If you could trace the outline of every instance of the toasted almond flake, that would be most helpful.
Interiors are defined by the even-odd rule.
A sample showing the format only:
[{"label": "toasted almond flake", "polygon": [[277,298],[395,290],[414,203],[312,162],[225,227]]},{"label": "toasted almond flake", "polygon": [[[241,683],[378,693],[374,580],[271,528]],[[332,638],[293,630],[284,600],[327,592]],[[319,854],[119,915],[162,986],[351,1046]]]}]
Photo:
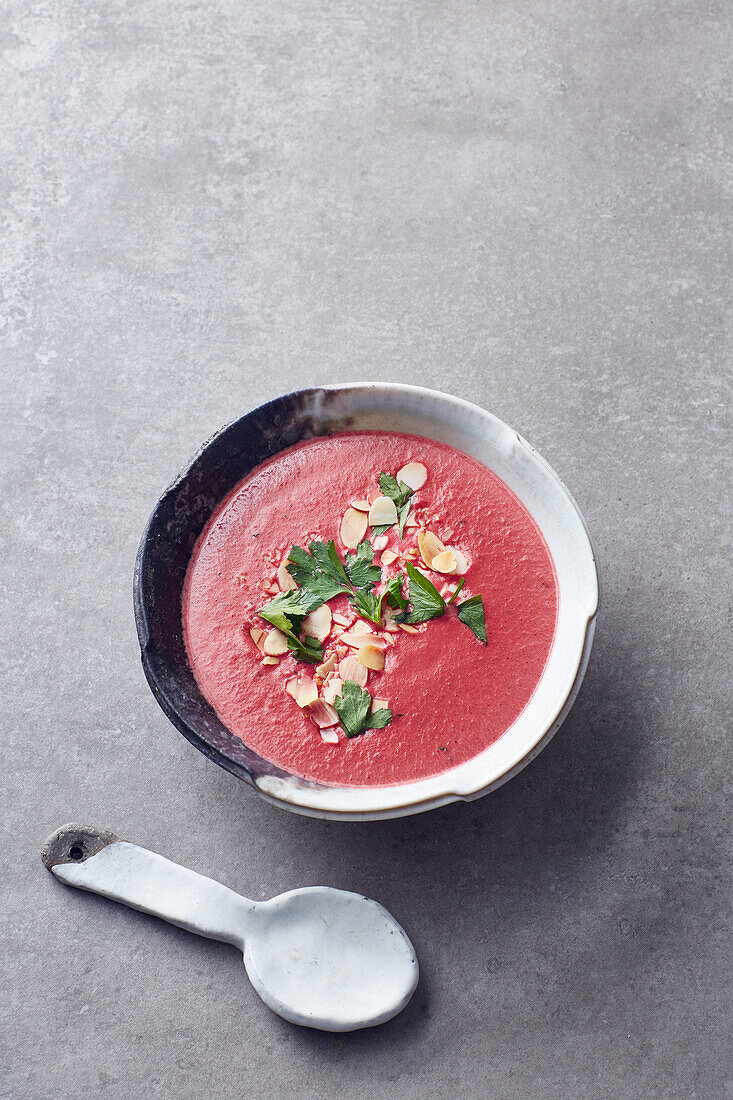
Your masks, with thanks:
[{"label": "toasted almond flake", "polygon": [[420,526],[420,522],[411,514],[407,519],[405,523],[405,528],[415,528]]},{"label": "toasted almond flake", "polygon": [[395,639],[390,635],[386,635],[384,639],[385,643],[387,647],[391,647],[395,645]]},{"label": "toasted almond flake", "polygon": [[284,558],[281,562],[277,570],[277,581],[282,591],[288,591],[297,588],[295,580],[289,572],[287,568],[288,563],[288,559]]},{"label": "toasted almond flake", "polygon": [[368,669],[380,671],[384,668],[385,658],[384,650],[372,644],[368,644],[361,647],[356,654],[357,660]]},{"label": "toasted almond flake", "polygon": [[431,569],[433,558],[444,551],[445,547],[439,538],[428,530],[421,530],[418,535],[418,544],[421,556],[425,564]]},{"label": "toasted almond flake", "polygon": [[270,594],[276,595],[280,592],[280,588],[277,583],[273,582],[269,586],[267,590]]},{"label": "toasted almond flake", "polygon": [[424,485],[427,478],[427,471],[425,466],[419,462],[410,462],[401,468],[398,472],[396,476],[398,483],[401,481],[415,491],[419,490]]},{"label": "toasted almond flake", "polygon": [[338,723],[338,715],[334,707],[325,701],[317,699],[310,708],[310,716],[320,729],[331,727]]},{"label": "toasted almond flake", "polygon": [[262,647],[265,654],[276,656],[284,654],[288,651],[287,639],[284,633],[274,627],[268,632]]},{"label": "toasted almond flake", "polygon": [[[395,617],[398,613],[395,609],[387,608],[383,613],[383,629],[391,633],[396,633],[399,629],[399,624],[395,623]],[[388,642],[392,640],[385,638],[384,640]]]},{"label": "toasted almond flake", "polygon": [[387,709],[389,705],[388,701],[383,699],[374,698],[371,705],[370,712],[373,713],[378,710]]},{"label": "toasted almond flake", "polygon": [[398,555],[390,550],[385,550],[382,554],[380,560],[382,565],[387,566],[391,565],[395,561],[397,560]]},{"label": "toasted almond flake", "polygon": [[371,634],[374,632],[372,626],[362,620],[356,620],[351,629],[352,633],[357,634]]},{"label": "toasted almond flake", "polygon": [[354,681],[362,687],[366,686],[368,675],[367,668],[362,664],[353,655],[345,658],[340,662],[338,670],[341,681]]},{"label": "toasted almond flake", "polygon": [[465,555],[463,552],[453,547],[453,553],[456,563],[455,575],[462,576],[468,572],[469,567],[469,563]]},{"label": "toasted almond flake", "polygon": [[364,537],[367,527],[367,517],[364,512],[358,511],[353,508],[349,508],[345,512],[341,522],[340,531],[341,540],[346,547],[352,549],[356,548]]},{"label": "toasted almond flake", "polygon": [[331,705],[333,705],[336,696],[341,694],[341,689],[343,685],[343,681],[338,677],[332,677],[324,687],[322,691],[322,698]]},{"label": "toasted almond flake", "polygon": [[400,623],[399,626],[402,631],[412,634],[416,634],[420,632],[418,630],[414,625],[404,623]]},{"label": "toasted almond flake", "polygon": [[338,744],[339,740],[339,736],[335,729],[331,728],[322,728],[320,731],[320,735],[323,742],[330,744]]},{"label": "toasted almond flake", "polygon": [[379,551],[384,549],[387,545],[388,541],[388,536],[384,534],[374,537],[372,544],[375,551]]},{"label": "toasted almond flake", "polygon": [[253,642],[258,649],[262,650],[265,637],[266,637],[266,631],[257,627],[251,627],[248,631]]},{"label": "toasted almond flake", "polygon": [[379,635],[372,633],[355,633],[344,633],[340,640],[349,647],[357,649],[364,645],[384,646],[384,641]]},{"label": "toasted almond flake", "polygon": [[333,622],[339,625],[344,626],[348,626],[352,620],[350,618],[338,612],[334,612],[332,616]]},{"label": "toasted almond flake", "polygon": [[359,498],[351,501],[351,508],[359,511],[368,513],[370,508],[370,504],[368,500]]},{"label": "toasted almond flake", "polygon": [[311,706],[318,698],[318,694],[316,685],[313,679],[307,676],[290,678],[286,683],[285,689],[292,697],[301,709]]},{"label": "toasted almond flake", "polygon": [[327,637],[331,630],[332,622],[332,615],[328,604],[324,604],[307,615],[303,621],[302,629],[303,633],[320,641],[322,641]]},{"label": "toasted almond flake", "polygon": [[449,548],[433,557],[431,568],[436,571],[447,574],[455,573],[457,564],[453,550]]},{"label": "toasted almond flake", "polygon": [[316,676],[325,677],[330,673],[334,671],[336,666],[336,657],[333,652],[324,663],[316,667]]},{"label": "toasted almond flake", "polygon": [[369,511],[368,522],[371,527],[386,525],[391,525],[397,522],[397,512],[395,503],[391,498],[384,496],[378,496],[372,504]]},{"label": "toasted almond flake", "polygon": [[266,666],[275,666],[279,665],[280,661],[278,657],[274,656],[267,656],[263,658],[261,663]]}]

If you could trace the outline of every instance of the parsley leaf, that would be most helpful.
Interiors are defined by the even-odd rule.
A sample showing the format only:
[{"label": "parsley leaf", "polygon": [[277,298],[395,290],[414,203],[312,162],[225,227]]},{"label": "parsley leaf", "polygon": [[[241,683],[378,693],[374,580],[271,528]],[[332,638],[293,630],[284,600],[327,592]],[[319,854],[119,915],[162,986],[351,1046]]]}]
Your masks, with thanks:
[{"label": "parsley leaf", "polygon": [[381,568],[373,565],[374,551],[372,545],[367,541],[362,541],[357,548],[356,554],[347,553],[346,557],[345,568],[348,575],[348,582],[356,589],[372,589],[381,579]]},{"label": "parsley leaf", "polygon": [[344,564],[332,539],[328,543],[312,541],[307,551],[299,546],[293,546],[289,553],[287,568],[302,591],[307,591],[317,598],[316,607],[338,595],[346,595],[359,613],[375,623],[379,623],[380,601],[373,593],[374,586],[381,580],[381,569],[373,564],[374,552],[369,541],[361,541],[355,553],[348,553]]},{"label": "parsley leaf", "polygon": [[348,680],[343,683],[340,695],[336,696],[334,705],[345,733],[348,738],[356,736],[367,729],[378,729],[386,726],[392,721],[392,712],[388,709],[381,709],[371,714],[372,697],[368,691],[353,681]]},{"label": "parsley leaf", "polygon": [[310,542],[308,553],[302,547],[294,545],[289,552],[287,569],[300,587],[318,595],[323,603],[344,592],[348,579],[332,539],[328,544],[321,542]]},{"label": "parsley leaf", "polygon": [[487,644],[485,617],[482,595],[476,595],[457,605],[457,613],[459,620],[469,627],[481,642]]},{"label": "parsley leaf", "polygon": [[426,622],[442,615],[447,607],[446,602],[429,579],[411,563],[407,562],[407,573],[409,581],[409,602],[412,608],[411,613],[403,612],[396,621],[411,624]]},{"label": "parsley leaf", "polygon": [[290,591],[281,593],[257,612],[260,616],[285,634],[289,647],[297,659],[318,663],[323,661],[323,645],[315,639],[307,636],[301,642],[300,635],[305,617],[324,602],[316,593],[301,589],[296,592]]},{"label": "parsley leaf", "polygon": [[[381,472],[379,479],[379,483],[384,495],[393,500],[397,509],[398,516],[399,534],[401,539],[404,535],[405,523],[409,515],[414,490],[403,482],[398,482],[394,475]],[[383,530],[390,529],[386,526]]]},{"label": "parsley leaf", "polygon": [[398,573],[391,578],[386,584],[385,589],[382,595],[382,600],[386,600],[389,605],[405,610],[408,606],[408,602],[401,592],[403,579],[403,575]]},{"label": "parsley leaf", "polygon": [[461,577],[461,578],[456,588],[450,598],[447,602],[450,605],[455,601],[465,582],[465,577]]}]

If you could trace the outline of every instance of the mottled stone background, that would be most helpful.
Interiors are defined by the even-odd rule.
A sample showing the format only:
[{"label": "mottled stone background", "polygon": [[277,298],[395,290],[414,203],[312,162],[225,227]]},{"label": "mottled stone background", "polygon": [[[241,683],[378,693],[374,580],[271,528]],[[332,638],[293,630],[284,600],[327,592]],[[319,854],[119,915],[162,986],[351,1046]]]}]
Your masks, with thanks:
[{"label": "mottled stone background", "polygon": [[[729,277],[731,101],[725,99],[731,8],[718,0],[275,0],[5,0],[0,9],[2,225],[2,585],[3,959],[0,1096],[27,1100],[246,1097],[551,1100],[733,1096],[725,972],[730,879],[725,740],[730,724],[726,615],[729,605],[729,432],[724,385]],[[408,381],[444,389],[483,404],[519,430],[553,463],[584,509],[601,555],[605,603],[588,677],[572,716],[546,752],[517,779],[488,799],[393,823],[339,825],[303,820],[268,806],[190,747],[164,719],[143,681],[131,612],[131,574],[138,537],[158,493],[204,438],[223,423],[287,387],[359,379]],[[405,923],[421,955],[423,981],[408,1011],[378,1031],[337,1037],[295,1029],[269,1013],[250,988],[236,952],[57,884],[42,868],[38,853],[46,833],[71,818],[109,827],[260,898],[299,884],[327,883],[375,895]]]}]

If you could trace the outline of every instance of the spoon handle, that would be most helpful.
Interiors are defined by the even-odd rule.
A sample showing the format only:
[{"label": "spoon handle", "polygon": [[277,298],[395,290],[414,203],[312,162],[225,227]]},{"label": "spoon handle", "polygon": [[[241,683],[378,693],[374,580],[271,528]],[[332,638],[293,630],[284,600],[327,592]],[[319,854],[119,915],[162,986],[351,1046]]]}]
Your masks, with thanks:
[{"label": "spoon handle", "polygon": [[42,859],[48,870],[65,883],[112,899],[205,937],[244,946],[245,935],[253,920],[257,904],[213,880],[172,862],[162,856],[92,827],[70,824],[61,828],[46,841],[42,851]]}]

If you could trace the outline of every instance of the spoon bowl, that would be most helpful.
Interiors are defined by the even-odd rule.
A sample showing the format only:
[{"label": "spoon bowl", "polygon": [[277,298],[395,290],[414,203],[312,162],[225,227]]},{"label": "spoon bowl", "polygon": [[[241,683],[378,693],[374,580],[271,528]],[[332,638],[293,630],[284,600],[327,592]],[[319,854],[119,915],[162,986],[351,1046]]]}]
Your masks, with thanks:
[{"label": "spoon bowl", "polygon": [[384,1022],[400,1011],[411,997],[417,978],[416,954],[403,930],[382,905],[359,894],[322,887],[312,887],[291,891],[261,904],[262,926],[248,938],[244,950],[244,960],[249,978],[261,998],[277,1013],[292,1022],[326,1030],[348,1031]]}]

